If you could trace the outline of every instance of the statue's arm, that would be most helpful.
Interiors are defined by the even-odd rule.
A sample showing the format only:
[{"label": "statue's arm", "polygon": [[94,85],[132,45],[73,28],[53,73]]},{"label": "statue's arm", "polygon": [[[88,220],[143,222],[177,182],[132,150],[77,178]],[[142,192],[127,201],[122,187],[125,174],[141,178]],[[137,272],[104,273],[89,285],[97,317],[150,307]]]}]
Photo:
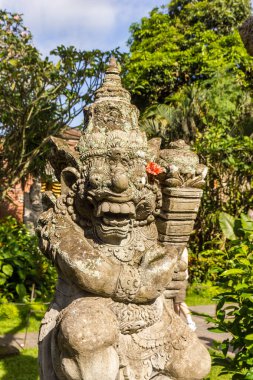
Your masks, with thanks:
[{"label": "statue's arm", "polygon": [[103,258],[99,252],[92,247],[84,237],[84,233],[82,229],[74,223],[70,218],[59,215],[55,215],[54,211],[51,209],[42,215],[39,224],[38,232],[40,239],[40,247],[42,251],[47,257],[53,261],[55,265],[66,279],[76,285],[80,288],[89,292],[105,296],[111,296],[115,290],[120,270],[120,266],[110,262],[107,258]]},{"label": "statue's arm", "polygon": [[[118,301],[135,302],[146,302],[157,298],[164,290],[170,281],[177,258],[177,251],[172,247],[166,251],[162,246],[146,253],[139,268],[133,267],[126,264],[119,264],[115,263],[107,257],[103,257],[101,253],[89,244],[83,235],[83,230],[74,223],[68,218],[64,218],[53,215],[48,215],[46,225],[40,230],[41,240],[45,242],[41,247],[46,255],[51,258],[64,276],[80,288],[89,292],[103,296],[110,297]],[[51,222],[55,219],[54,223]]]},{"label": "statue's arm", "polygon": [[167,247],[165,251],[164,246],[160,253],[151,251],[146,254],[140,268],[141,272],[141,285],[136,295],[135,300],[137,302],[143,302],[154,299],[161,295],[165,290],[170,282],[171,282],[177,260],[177,250],[172,247]]},{"label": "statue's arm", "polygon": [[56,261],[62,273],[79,287],[92,293],[110,297],[117,301],[144,303],[156,299],[165,290],[167,285],[171,281],[173,272],[177,259],[177,251],[174,249],[154,257],[153,253],[147,253],[145,258],[142,264],[139,268],[130,266],[127,264],[116,264],[103,258],[94,251],[90,253],[83,251],[78,254],[76,250],[74,255],[69,255],[65,249],[58,254]]},{"label": "statue's arm", "polygon": [[119,275],[120,275],[120,266],[109,262],[105,259],[103,259],[94,252],[83,252],[79,254],[76,252],[74,256],[68,253],[66,249],[57,254],[56,263],[62,273],[78,287],[91,293],[103,296],[110,297],[114,294]]}]

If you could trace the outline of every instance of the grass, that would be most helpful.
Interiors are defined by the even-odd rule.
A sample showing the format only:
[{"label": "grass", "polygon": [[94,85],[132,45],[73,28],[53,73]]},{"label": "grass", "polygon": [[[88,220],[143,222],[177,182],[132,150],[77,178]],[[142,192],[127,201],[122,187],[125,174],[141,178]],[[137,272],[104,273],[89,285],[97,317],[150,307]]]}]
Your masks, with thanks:
[{"label": "grass", "polygon": [[204,305],[215,304],[215,303],[210,297],[206,297],[201,295],[189,294],[186,298],[186,302],[188,306],[193,306]]},{"label": "grass", "polygon": [[195,306],[202,305],[215,304],[215,301],[212,300],[222,289],[212,285],[208,283],[203,284],[197,283],[192,283],[187,290],[186,302],[188,306]]},{"label": "grass", "polygon": [[37,359],[38,353],[37,349],[27,349],[22,351],[20,355],[6,358],[0,360],[0,380],[39,380],[38,373],[38,364]]},{"label": "grass", "polygon": [[[36,304],[31,305],[31,307],[27,306],[19,306],[9,303],[11,304],[0,304],[0,336],[9,333],[14,334],[18,332],[24,332],[28,324],[28,332],[35,332],[39,330],[40,323],[42,318],[45,313],[47,306],[46,305]],[[29,318],[29,324],[27,323]]]},{"label": "grass", "polygon": [[232,375],[219,375],[220,372],[222,368],[217,366],[214,367],[213,366],[210,374],[206,379],[207,380],[230,380],[232,379]]}]

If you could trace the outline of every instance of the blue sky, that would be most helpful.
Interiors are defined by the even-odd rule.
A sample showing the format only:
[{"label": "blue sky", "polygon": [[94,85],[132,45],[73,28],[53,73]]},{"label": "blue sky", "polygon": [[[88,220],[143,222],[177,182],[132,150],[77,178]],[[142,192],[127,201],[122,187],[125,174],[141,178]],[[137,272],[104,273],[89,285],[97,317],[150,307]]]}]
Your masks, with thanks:
[{"label": "blue sky", "polygon": [[51,50],[62,44],[66,46],[73,45],[77,48],[83,50],[101,49],[102,50],[110,50],[119,46],[122,50],[127,51],[126,43],[129,37],[129,27],[131,23],[140,21],[142,17],[147,16],[152,9],[157,6],[168,3],[166,0],[0,0],[0,9],[23,14],[24,21],[25,25],[29,28],[33,35],[34,44],[44,56],[48,55]]},{"label": "blue sky", "polygon": [[13,12],[22,13],[24,18],[25,25],[30,29],[34,37],[34,44],[40,50],[43,55],[48,55],[50,51],[57,46],[62,44],[66,46],[73,45],[82,50],[90,50],[94,49],[109,50],[114,48],[120,45],[121,50],[127,50],[126,42],[129,36],[129,26],[134,22],[139,21],[142,17],[147,15],[155,7],[169,2],[165,0],[0,0],[0,8]]},{"label": "blue sky", "polygon": [[48,55],[50,51],[57,46],[62,44],[66,46],[73,45],[82,50],[90,50],[94,49],[109,50],[119,46],[124,50],[127,50],[126,42],[129,36],[128,30],[131,23],[138,21],[156,6],[159,6],[167,2],[162,0],[0,0],[0,8],[13,12],[22,13],[25,25],[29,28],[33,35],[35,46],[40,50],[43,55]]}]

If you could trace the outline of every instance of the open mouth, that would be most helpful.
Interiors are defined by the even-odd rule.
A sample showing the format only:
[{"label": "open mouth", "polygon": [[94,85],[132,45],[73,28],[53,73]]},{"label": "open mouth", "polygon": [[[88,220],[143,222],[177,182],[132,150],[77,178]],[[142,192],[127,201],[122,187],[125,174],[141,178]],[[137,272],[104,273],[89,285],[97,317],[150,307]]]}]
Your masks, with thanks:
[{"label": "open mouth", "polygon": [[136,216],[135,204],[131,201],[122,202],[122,198],[119,202],[112,201],[107,199],[95,205],[93,201],[94,209],[93,214],[95,218],[95,228],[97,236],[104,242],[107,244],[111,244],[115,245],[120,244],[123,239],[126,239],[131,231],[131,222]]},{"label": "open mouth", "polygon": [[130,220],[130,218],[126,218],[126,215],[121,214],[105,213],[102,219],[104,224],[108,226],[113,226],[117,227],[124,226],[128,224]]},{"label": "open mouth", "polygon": [[135,216],[135,207],[133,203],[133,202],[118,203],[105,201],[101,203],[100,203],[98,207],[96,212],[96,216],[102,218],[102,221],[104,225],[114,227],[122,227],[128,225],[130,222]]}]

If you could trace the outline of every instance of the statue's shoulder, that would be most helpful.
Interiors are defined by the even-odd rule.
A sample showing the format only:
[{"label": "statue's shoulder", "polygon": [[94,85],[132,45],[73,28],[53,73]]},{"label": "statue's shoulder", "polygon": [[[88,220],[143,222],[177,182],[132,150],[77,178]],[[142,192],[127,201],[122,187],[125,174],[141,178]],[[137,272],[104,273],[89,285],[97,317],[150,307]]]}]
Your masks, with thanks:
[{"label": "statue's shoulder", "polygon": [[51,256],[52,252],[55,252],[54,256],[62,252],[66,252],[72,255],[79,254],[81,255],[84,251],[88,252],[92,252],[93,248],[86,237],[84,231],[77,222],[73,220],[72,215],[68,211],[66,203],[66,197],[59,197],[54,206],[43,212],[40,217],[38,223],[37,232],[41,240],[41,248],[43,252],[47,253]]}]

